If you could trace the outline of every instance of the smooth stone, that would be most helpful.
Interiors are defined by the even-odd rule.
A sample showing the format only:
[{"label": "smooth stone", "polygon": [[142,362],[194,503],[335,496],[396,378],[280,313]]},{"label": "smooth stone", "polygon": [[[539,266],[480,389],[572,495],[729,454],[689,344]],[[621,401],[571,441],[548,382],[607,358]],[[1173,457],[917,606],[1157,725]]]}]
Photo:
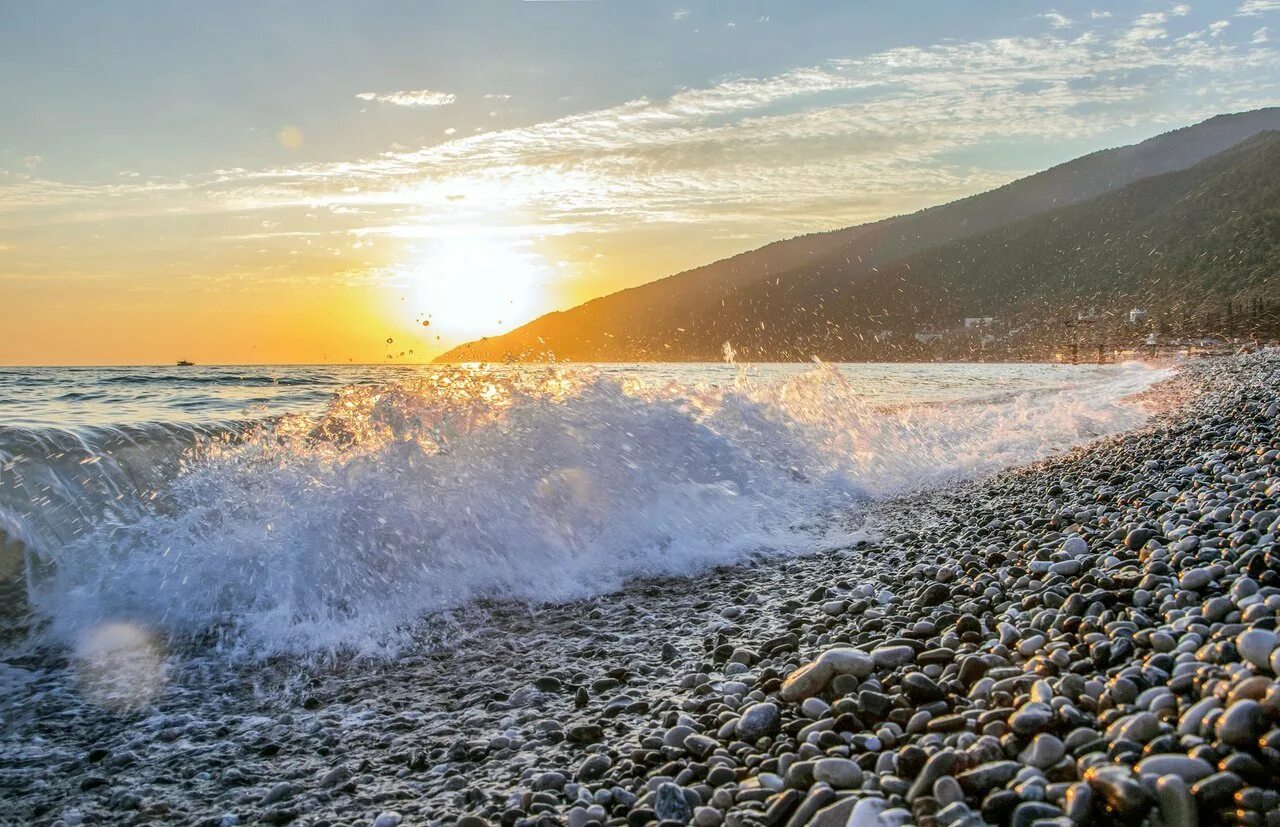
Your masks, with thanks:
[{"label": "smooth stone", "polygon": [[1165,827],[1195,827],[1199,824],[1198,809],[1195,801],[1189,790],[1186,781],[1177,775],[1166,775],[1156,780],[1156,792],[1161,818]]},{"label": "smooth stone", "polygon": [[1238,747],[1253,747],[1262,734],[1266,731],[1267,724],[1265,714],[1260,704],[1253,700],[1239,700],[1227,708],[1218,718],[1215,725],[1215,732],[1218,738],[1227,744]]},{"label": "smooth stone", "polygon": [[659,785],[656,791],[653,805],[655,813],[661,821],[674,821],[684,824],[688,823],[692,816],[692,811],[686,798],[683,788],[676,784],[668,781]]},{"label": "smooth stone", "polygon": [[888,804],[883,798],[863,798],[855,805],[849,816],[846,827],[883,827],[887,820],[883,818],[885,812],[888,808]]},{"label": "smooth stone", "polygon": [[852,796],[847,796],[819,810],[805,827],[845,827],[849,823],[852,812],[861,799]]},{"label": "smooth stone", "polygon": [[903,645],[877,647],[871,651],[871,656],[875,667],[883,669],[893,669],[913,661],[915,657],[915,651],[911,647]]},{"label": "smooth stone", "polygon": [[1233,772],[1223,771],[1214,774],[1195,783],[1190,790],[1192,796],[1196,799],[1198,804],[1220,805],[1229,801],[1236,791],[1244,787],[1244,781]]},{"label": "smooth stone", "polygon": [[1180,719],[1176,731],[1179,736],[1188,735],[1197,735],[1205,719],[1210,712],[1221,708],[1221,701],[1214,697],[1207,697],[1197,702],[1187,709]]},{"label": "smooth stone", "polygon": [[737,723],[736,730],[737,737],[743,741],[752,743],[777,731],[780,720],[780,709],[775,703],[763,702],[751,705],[745,709]]},{"label": "smooth stone", "polygon": [[682,724],[677,724],[666,731],[663,737],[663,742],[665,746],[676,748],[683,747],[684,742],[687,738],[695,733],[692,727]]},{"label": "smooth stone", "polygon": [[1179,753],[1162,753],[1148,756],[1137,763],[1134,770],[1141,775],[1150,774],[1158,776],[1174,775],[1189,783],[1193,783],[1214,773],[1214,767],[1207,761]]},{"label": "smooth stone", "polygon": [[1036,736],[1031,743],[1019,754],[1019,760],[1026,764],[1042,769],[1047,769],[1060,761],[1066,754],[1066,748],[1061,740],[1052,735],[1043,733]]},{"label": "smooth stone", "polygon": [[1083,537],[1076,535],[1071,535],[1064,540],[1061,549],[1064,552],[1073,556],[1079,556],[1087,554],[1089,550],[1088,544]]},{"label": "smooth stone", "polygon": [[1093,805],[1094,798],[1091,787],[1086,782],[1074,782],[1067,788],[1063,798],[1064,814],[1074,822],[1078,824],[1082,824],[1088,821]]},{"label": "smooth stone", "polygon": [[819,698],[811,697],[804,700],[801,705],[801,712],[811,720],[818,720],[826,716],[830,709],[830,705]]},{"label": "smooth stone", "polygon": [[1127,767],[1114,764],[1102,764],[1091,767],[1085,772],[1084,779],[1100,796],[1110,811],[1123,816],[1134,816],[1141,815],[1149,808],[1151,801],[1145,788]]},{"label": "smooth stone", "polygon": [[913,702],[920,704],[926,704],[946,699],[946,692],[937,683],[921,672],[910,672],[903,677],[901,684],[904,691]]},{"label": "smooth stone", "polygon": [[1150,712],[1138,712],[1120,718],[1109,727],[1106,735],[1109,740],[1129,740],[1144,744],[1160,734],[1160,720],[1156,715]]},{"label": "smooth stone", "polygon": [[1045,644],[1046,640],[1044,636],[1036,634],[1025,638],[1017,645],[1017,652],[1025,658],[1031,658]]},{"label": "smooth stone", "polygon": [[965,796],[963,791],[954,777],[945,775],[936,780],[933,786],[933,797],[942,807],[957,802],[963,802]]},{"label": "smooth stone", "polygon": [[1023,801],[1014,808],[1010,821],[1011,827],[1030,827],[1034,823],[1043,819],[1052,819],[1062,815],[1062,810],[1054,805],[1037,801]]},{"label": "smooth stone", "polygon": [[293,785],[286,781],[282,781],[273,786],[270,790],[261,797],[259,803],[264,806],[271,805],[291,796],[296,792]]},{"label": "smooth stone", "polygon": [[1023,767],[1018,762],[1010,760],[999,760],[984,763],[957,776],[957,780],[962,788],[967,792],[978,796],[984,795],[992,789],[1003,786],[1013,779]]},{"label": "smooth stone", "polygon": [[857,678],[862,679],[869,677],[874,670],[874,662],[869,654],[859,649],[847,647],[837,647],[826,651],[819,658],[830,665],[834,675],[851,675]]},{"label": "smooth stone", "polygon": [[785,824],[804,825],[821,809],[826,807],[836,799],[836,792],[826,785],[815,785],[809,793],[789,817]]},{"label": "smooth stone", "polygon": [[834,789],[852,789],[861,787],[863,780],[863,772],[860,766],[852,760],[832,757],[818,760],[813,767],[813,776],[815,781],[827,783]]},{"label": "smooth stone", "polygon": [[785,701],[796,702],[821,693],[834,676],[841,675],[852,675],[860,679],[869,676],[875,667],[870,655],[860,650],[846,647],[837,647],[823,652],[817,659],[799,668],[786,677],[778,695]]},{"label": "smooth stone", "polygon": [[693,818],[693,824],[697,827],[716,827],[722,823],[723,817],[719,810],[714,807],[706,806],[699,806],[694,809]]},{"label": "smooth stone", "polygon": [[1010,716],[1008,722],[1009,726],[1017,735],[1030,736],[1050,728],[1054,718],[1054,711],[1049,705],[1033,701],[1025,704]]},{"label": "smooth stone", "polygon": [[1236,648],[1244,659],[1259,668],[1267,671],[1271,671],[1271,658],[1280,646],[1280,635],[1273,631],[1251,627],[1238,635],[1235,642]]},{"label": "smooth stone", "polygon": [[699,758],[704,758],[712,753],[719,746],[719,742],[714,738],[700,734],[693,734],[686,737],[683,743],[684,748],[691,754]]},{"label": "smooth stone", "polygon": [[373,827],[397,827],[402,823],[403,819],[400,813],[396,811],[384,811],[377,816],[373,822]]},{"label": "smooth stone", "polygon": [[937,779],[947,774],[955,764],[958,757],[957,753],[950,749],[943,749],[929,757],[905,795],[907,801],[912,802],[918,797],[929,794]]},{"label": "smooth stone", "polygon": [[1182,589],[1194,591],[1199,591],[1212,582],[1213,578],[1212,572],[1206,568],[1197,568],[1182,572],[1179,578],[1179,585]]},{"label": "smooth stone", "polygon": [[587,757],[580,765],[575,775],[575,779],[579,781],[591,781],[601,778],[612,766],[612,761],[609,756],[603,753],[596,753]]}]

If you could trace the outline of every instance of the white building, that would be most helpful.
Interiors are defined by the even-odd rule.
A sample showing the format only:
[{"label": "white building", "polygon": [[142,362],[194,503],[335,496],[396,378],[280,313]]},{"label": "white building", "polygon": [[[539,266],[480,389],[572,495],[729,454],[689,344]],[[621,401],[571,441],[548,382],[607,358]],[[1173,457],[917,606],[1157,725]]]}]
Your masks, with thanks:
[{"label": "white building", "polygon": [[1129,311],[1128,318],[1130,324],[1138,324],[1148,321],[1149,315],[1146,310],[1138,308],[1133,308]]},{"label": "white building", "polygon": [[995,322],[995,317],[966,317],[964,320],[964,330],[972,330],[976,328],[990,328]]}]

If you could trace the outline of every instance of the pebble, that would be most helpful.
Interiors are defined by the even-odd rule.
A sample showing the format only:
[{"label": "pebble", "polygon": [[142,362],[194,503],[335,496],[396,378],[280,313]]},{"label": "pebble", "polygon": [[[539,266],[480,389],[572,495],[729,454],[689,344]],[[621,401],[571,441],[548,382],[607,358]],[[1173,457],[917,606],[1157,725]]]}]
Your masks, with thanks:
[{"label": "pebble", "polygon": [[1161,776],[1156,783],[1156,793],[1159,804],[1160,815],[1165,827],[1195,827],[1199,824],[1198,809],[1195,801],[1184,779],[1175,774]]},{"label": "pebble", "polygon": [[1215,727],[1215,732],[1218,738],[1228,745],[1242,748],[1255,746],[1257,741],[1266,729],[1266,717],[1260,704],[1253,700],[1239,700],[1227,707],[1218,718]]},{"label": "pebble", "polygon": [[749,743],[753,743],[763,737],[771,735],[777,730],[780,719],[780,710],[776,704],[769,702],[760,702],[747,707],[737,722],[736,731],[739,738]]},{"label": "pebble", "polygon": [[886,669],[893,669],[908,664],[914,660],[915,652],[911,647],[903,645],[878,647],[872,650],[871,655],[875,668]]},{"label": "pebble", "polygon": [[1141,775],[1150,774],[1158,776],[1174,775],[1189,783],[1193,783],[1212,774],[1215,768],[1207,761],[1180,753],[1166,753],[1147,756],[1136,764],[1135,771]]},{"label": "pebble", "polygon": [[1260,669],[1268,672],[1272,671],[1271,662],[1272,656],[1280,646],[1280,635],[1273,631],[1259,628],[1253,628],[1241,632],[1236,639],[1236,647],[1242,657],[1247,661]]},{"label": "pebble", "polygon": [[674,821],[683,824],[688,823],[693,814],[683,790],[679,785],[667,781],[658,786],[654,801],[654,812],[661,821]]},{"label": "pebble", "polygon": [[1019,759],[1022,763],[1042,769],[1046,769],[1058,763],[1066,754],[1066,748],[1061,740],[1050,734],[1041,734],[1036,736],[1028,746],[1019,754]]},{"label": "pebble", "polygon": [[863,772],[857,763],[849,759],[832,757],[818,760],[813,767],[813,777],[817,781],[826,783],[836,789],[852,789],[861,787],[863,780]]}]

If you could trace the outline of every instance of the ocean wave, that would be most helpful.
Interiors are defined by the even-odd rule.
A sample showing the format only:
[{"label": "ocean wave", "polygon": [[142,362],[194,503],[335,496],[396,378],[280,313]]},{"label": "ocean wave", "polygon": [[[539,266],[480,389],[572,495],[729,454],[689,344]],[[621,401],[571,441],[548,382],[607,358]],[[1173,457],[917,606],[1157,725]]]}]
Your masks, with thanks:
[{"label": "ocean wave", "polygon": [[767,383],[746,378],[721,386],[669,382],[658,385],[590,369],[441,370],[411,381],[343,388],[320,414],[286,416],[245,427],[153,426],[85,433],[0,430],[0,529],[25,544],[28,603],[43,641],[69,644],[105,623],[128,622],[174,640],[213,637],[225,650],[249,656],[346,650],[373,653],[395,652],[422,616],[482,599],[556,601],[609,591],[638,576],[691,574],[758,554],[802,554],[848,542],[861,504],[1018,464],[1142,423],[1144,412],[1124,400],[1166,374],[1133,365],[1105,376],[978,402],[878,407],[834,369],[819,365],[804,375]]}]

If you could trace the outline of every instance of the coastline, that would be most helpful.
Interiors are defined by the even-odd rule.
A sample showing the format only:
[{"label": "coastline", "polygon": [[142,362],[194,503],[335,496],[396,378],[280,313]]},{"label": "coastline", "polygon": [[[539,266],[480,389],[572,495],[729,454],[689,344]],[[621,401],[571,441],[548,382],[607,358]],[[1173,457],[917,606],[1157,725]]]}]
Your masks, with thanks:
[{"label": "coastline", "polygon": [[[417,650],[393,664],[359,663],[302,675],[287,661],[248,669],[191,661],[152,708],[119,716],[83,703],[64,665],[53,664],[11,693],[0,743],[0,821],[84,823],[399,823],[617,823],[771,824],[920,823],[1030,822],[1040,818],[1138,819],[1156,809],[1168,824],[1189,824],[1225,808],[1259,824],[1280,802],[1273,790],[1280,764],[1280,690],[1272,662],[1280,567],[1273,539],[1280,474],[1274,451],[1280,356],[1266,354],[1190,364],[1147,400],[1158,412],[1147,426],[1035,465],[874,509],[879,539],[827,554],[764,560],[688,578],[637,583],[622,592],[554,607],[490,606],[459,614],[450,650]],[[1198,497],[1190,529],[1163,524],[1188,490]],[[16,717],[24,700],[38,715]]]}]

